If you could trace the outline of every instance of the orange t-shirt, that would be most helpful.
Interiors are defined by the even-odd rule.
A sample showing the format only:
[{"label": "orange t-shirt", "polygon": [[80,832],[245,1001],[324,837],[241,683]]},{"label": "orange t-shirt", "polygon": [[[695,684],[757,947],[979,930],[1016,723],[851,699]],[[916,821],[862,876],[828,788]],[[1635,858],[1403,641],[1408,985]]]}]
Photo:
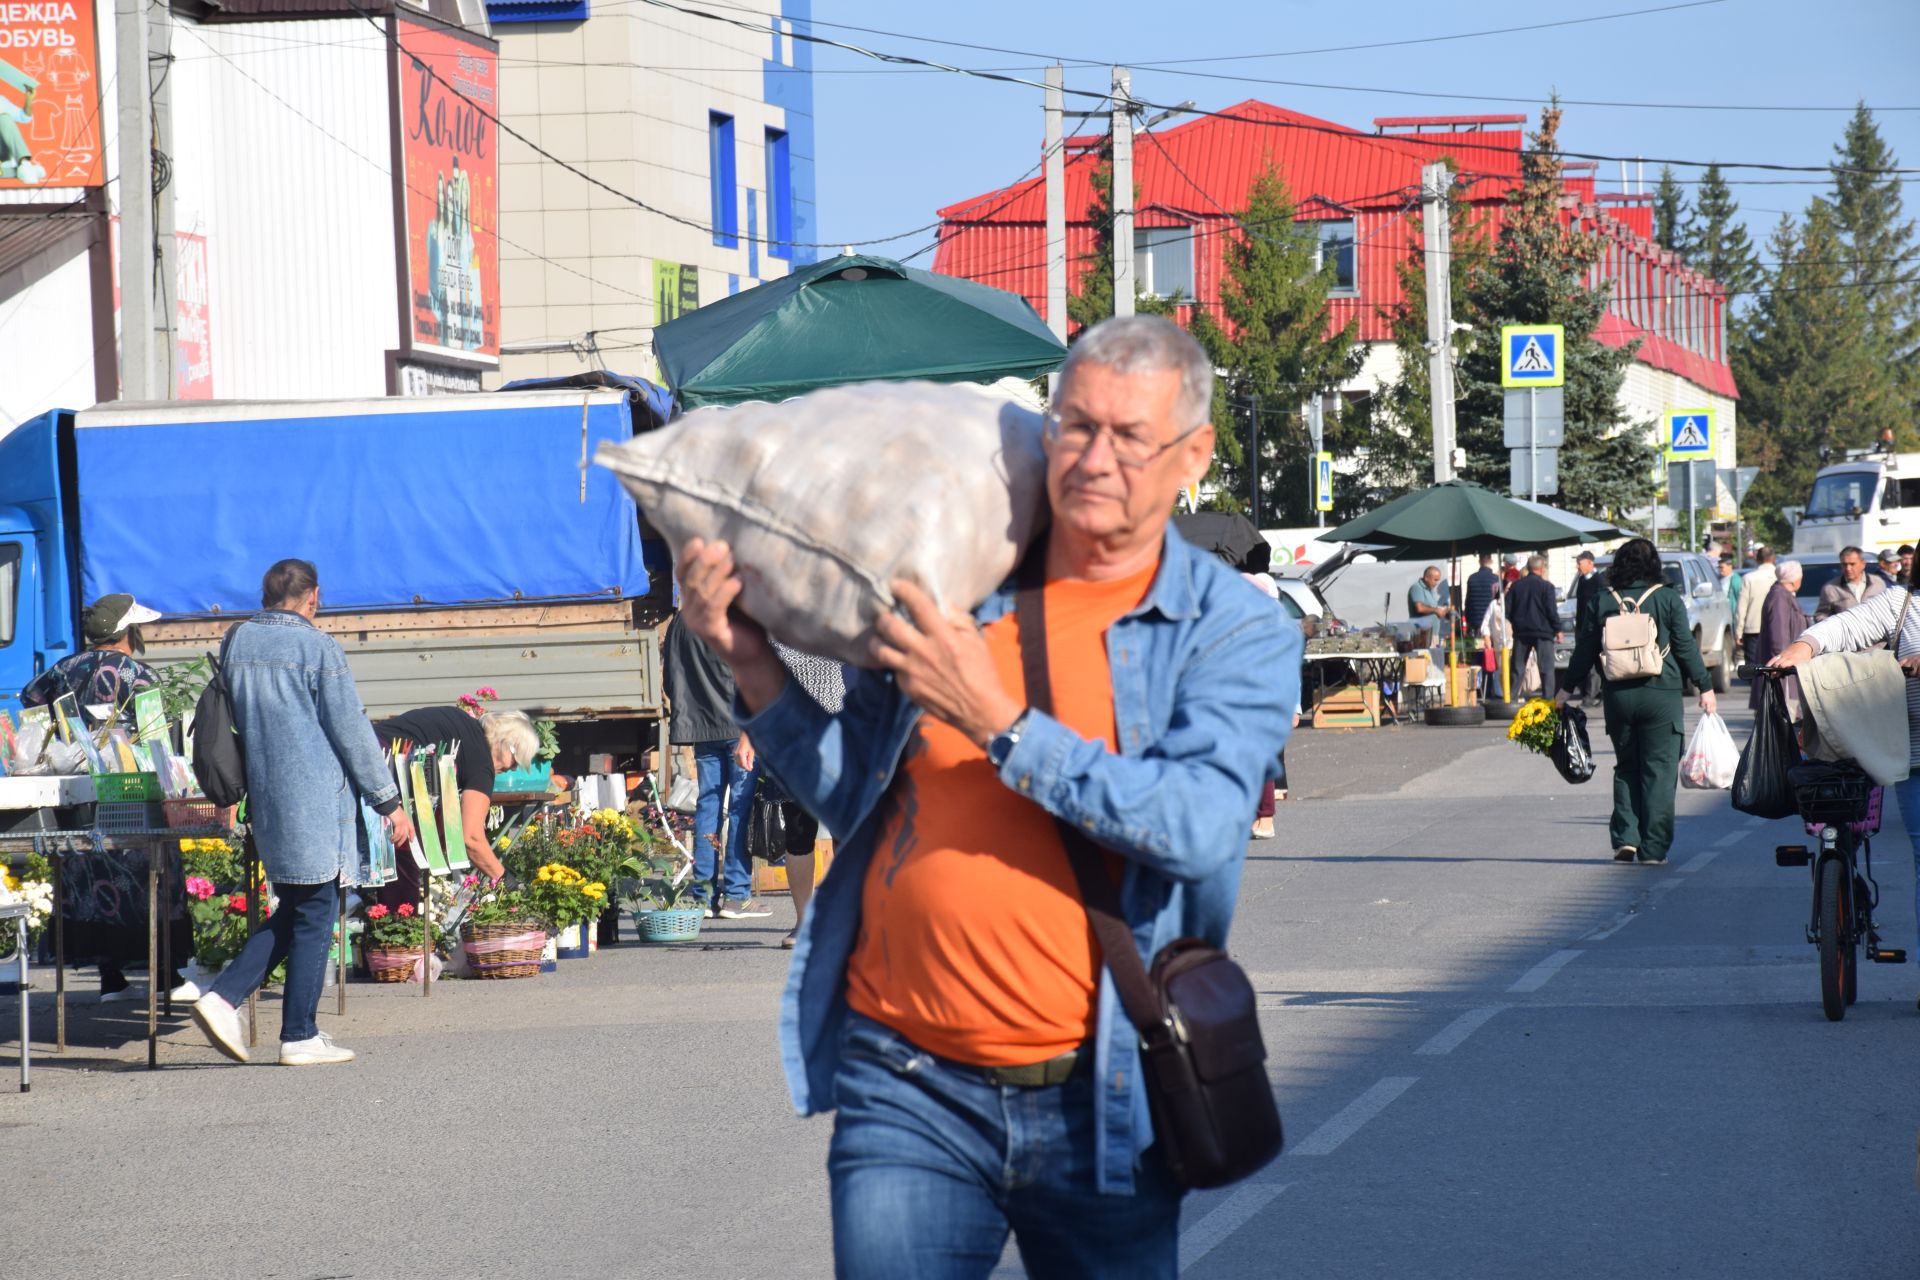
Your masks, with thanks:
[{"label": "orange t-shirt", "polygon": [[[951,726],[923,716],[903,755],[901,768],[885,800],[877,844],[863,890],[863,925],[847,970],[849,1006],[940,1056],[982,1066],[1015,1066],[1045,1061],[1086,1042],[1094,1022],[1097,947],[1053,816],[1004,784],[982,750]],[[1142,602],[1158,564],[1125,579],[1101,582],[1066,580],[1047,584],[1046,603],[1054,716],[1084,737],[1116,749],[1117,734],[1105,637],[1110,626]],[[1018,698],[1023,690],[1017,617],[1010,614],[987,627],[984,634],[1004,688]]]}]

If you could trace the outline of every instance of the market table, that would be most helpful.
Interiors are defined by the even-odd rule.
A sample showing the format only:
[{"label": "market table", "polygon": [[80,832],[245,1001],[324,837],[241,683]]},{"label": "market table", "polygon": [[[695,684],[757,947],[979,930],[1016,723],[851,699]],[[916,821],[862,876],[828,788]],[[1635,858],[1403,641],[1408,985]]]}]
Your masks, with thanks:
[{"label": "market table", "polygon": [[[1317,704],[1327,691],[1328,667],[1334,663],[1351,663],[1363,683],[1383,684],[1395,678],[1405,656],[1395,650],[1352,652],[1310,651],[1303,654],[1303,661],[1313,667]],[[1396,708],[1392,714],[1396,719],[1400,714]]]},{"label": "market table", "polygon": [[0,905],[0,922],[12,920],[15,924],[20,983],[19,1040],[19,1092],[24,1093],[30,1092],[30,958],[28,950],[28,921],[31,908],[27,902]]}]

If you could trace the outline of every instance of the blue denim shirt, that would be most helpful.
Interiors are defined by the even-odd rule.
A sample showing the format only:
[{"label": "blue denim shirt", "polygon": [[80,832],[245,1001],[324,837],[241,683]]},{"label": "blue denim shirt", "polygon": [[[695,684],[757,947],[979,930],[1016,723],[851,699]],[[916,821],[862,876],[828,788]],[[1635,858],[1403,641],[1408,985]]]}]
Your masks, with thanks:
[{"label": "blue denim shirt", "polygon": [[267,610],[238,625],[228,647],[226,669],[246,758],[249,820],[269,880],[289,884],[331,883],[344,872],[366,880],[359,801],[362,796],[383,814],[397,807],[398,787],[369,722],[339,643],[297,613]]},{"label": "blue denim shirt", "polygon": [[[1225,944],[1259,791],[1276,772],[1298,697],[1303,639],[1277,605],[1212,556],[1190,547],[1169,527],[1160,568],[1143,603],[1110,628],[1107,639],[1120,752],[1086,739],[1050,716],[1034,712],[999,773],[1006,785],[1081,828],[1129,862],[1120,890],[1123,909],[1145,960],[1179,936]],[[760,758],[800,802],[839,838],[833,872],[821,881],[797,942],[780,1020],[783,1059],[794,1103],[801,1115],[832,1110],[840,1026],[846,1018],[846,966],[860,932],[863,887],[877,838],[877,811],[920,713],[885,673],[849,670],[845,710],[830,716],[794,681],[759,715],[741,718]],[[1099,986],[1095,1046],[1098,1185],[1102,1192],[1131,1195],[1137,1157],[1153,1140],[1146,1098],[1139,1082],[1137,1040],[1104,967]],[[983,625],[1014,610],[1014,586],[1009,581],[975,612]]]}]

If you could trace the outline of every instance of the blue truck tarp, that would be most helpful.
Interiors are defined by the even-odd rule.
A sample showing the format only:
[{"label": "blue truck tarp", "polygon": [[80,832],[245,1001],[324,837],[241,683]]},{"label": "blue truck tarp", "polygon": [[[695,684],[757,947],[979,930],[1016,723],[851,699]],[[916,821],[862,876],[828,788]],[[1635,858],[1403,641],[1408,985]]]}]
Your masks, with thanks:
[{"label": "blue truck tarp", "polygon": [[171,616],[258,609],[260,577],[274,561],[290,557],[311,560],[319,570],[323,603],[329,610],[646,595],[648,582],[634,502],[605,468],[582,468],[600,442],[630,439],[631,418],[625,395],[615,391],[531,391],[480,396],[335,402],[109,405],[75,415],[83,601],[122,591]]}]

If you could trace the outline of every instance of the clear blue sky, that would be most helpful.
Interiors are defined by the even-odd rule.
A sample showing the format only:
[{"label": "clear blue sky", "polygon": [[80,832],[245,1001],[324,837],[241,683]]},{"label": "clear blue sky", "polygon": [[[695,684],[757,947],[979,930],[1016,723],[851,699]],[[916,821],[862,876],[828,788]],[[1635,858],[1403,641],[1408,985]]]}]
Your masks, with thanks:
[{"label": "clear blue sky", "polygon": [[[1920,0],[1733,0],[1567,27],[1406,46],[1198,64],[1196,71],[1370,88],[1361,92],[1215,80],[1145,66],[1151,61],[1315,49],[1437,36],[1655,8],[1677,0],[1589,0],[1530,4],[1213,0],[1206,4],[1139,0],[1069,3],[1052,0],[976,0],[964,5],[901,4],[896,0],[813,0],[817,34],[966,67],[1015,68],[1036,81],[1043,61],[825,26],[832,22],[1048,54],[1068,61],[1067,86],[1105,92],[1111,76],[1104,66],[1072,67],[1072,59],[1132,65],[1136,97],[1219,109],[1252,97],[1362,129],[1379,116],[1536,111],[1548,95],[1615,102],[1828,107],[1920,108]],[[900,72],[840,50],[816,50],[817,177],[822,241],[881,237],[933,221],[937,207],[1014,181],[1038,161],[1043,125],[1040,90],[941,73]],[[1825,164],[1849,116],[1846,111],[1765,112],[1568,105],[1560,139],[1569,150],[1616,155]],[[1818,176],[1739,171],[1729,178],[1795,180],[1733,187],[1758,245],[1783,211],[1798,213],[1827,184]],[[1879,114],[1882,131],[1904,165],[1920,168],[1920,109]],[[930,233],[872,249],[898,257],[931,240]],[[1906,215],[1920,218],[1920,182],[1906,182]],[[1601,190],[1619,190],[1618,165],[1601,165]],[[1494,96],[1464,100],[1423,96],[1436,93]],[[1675,169],[1681,179],[1698,179],[1699,169]],[[1069,115],[1092,100],[1068,98]]]}]

